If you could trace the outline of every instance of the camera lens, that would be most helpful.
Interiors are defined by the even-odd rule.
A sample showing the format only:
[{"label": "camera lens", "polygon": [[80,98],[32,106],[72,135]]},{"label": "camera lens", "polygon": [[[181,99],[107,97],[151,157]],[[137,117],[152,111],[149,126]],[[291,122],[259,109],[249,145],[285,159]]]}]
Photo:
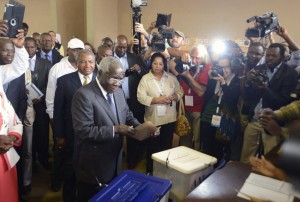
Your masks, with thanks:
[{"label": "camera lens", "polygon": [[13,17],[10,21],[10,25],[12,26],[16,26],[17,24],[17,20],[14,18]]}]

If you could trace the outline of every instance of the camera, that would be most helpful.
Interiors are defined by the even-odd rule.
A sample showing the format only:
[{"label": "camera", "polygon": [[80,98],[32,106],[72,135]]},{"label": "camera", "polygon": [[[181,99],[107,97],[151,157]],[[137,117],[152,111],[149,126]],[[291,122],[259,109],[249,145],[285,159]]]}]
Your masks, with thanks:
[{"label": "camera", "polygon": [[125,77],[129,77],[130,75],[134,74],[135,71],[130,68],[129,68],[125,70]]},{"label": "camera", "polygon": [[260,86],[267,82],[268,82],[269,79],[268,78],[266,69],[261,69],[255,68],[257,69],[254,69],[255,74],[255,78],[252,81],[253,84],[257,86]]},{"label": "camera", "polygon": [[151,46],[153,51],[156,52],[161,52],[165,51],[166,46],[165,45],[166,39],[172,39],[174,35],[175,30],[164,25],[161,25],[158,29],[159,33],[153,35],[150,46]]},{"label": "camera", "polygon": [[211,76],[214,77],[218,77],[219,73],[221,76],[224,76],[224,73],[222,68],[218,66],[213,66],[211,69]]},{"label": "camera", "polygon": [[15,38],[18,33],[18,30],[22,28],[23,18],[24,18],[25,6],[16,1],[12,0],[11,0],[8,2],[10,3],[5,5],[5,9],[3,17],[3,20],[7,20],[8,22],[8,30],[7,37],[11,38]]},{"label": "camera", "polygon": [[190,57],[188,62],[184,62],[179,58],[175,59],[174,60],[175,64],[176,62],[175,70],[180,74],[187,70],[195,68],[196,67],[191,67],[192,64],[190,63],[192,62]]},{"label": "camera", "polygon": [[257,38],[260,37],[264,37],[271,33],[273,31],[279,29],[278,18],[273,12],[268,12],[261,16],[254,16],[248,19],[247,22],[248,23],[255,21],[256,22],[256,26],[253,28],[247,29],[245,35],[245,36],[250,38],[251,37]]}]

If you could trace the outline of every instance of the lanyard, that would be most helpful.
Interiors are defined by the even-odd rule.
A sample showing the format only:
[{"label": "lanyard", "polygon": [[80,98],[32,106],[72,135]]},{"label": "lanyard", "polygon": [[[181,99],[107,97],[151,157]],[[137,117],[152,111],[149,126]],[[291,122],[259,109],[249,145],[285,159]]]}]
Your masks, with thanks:
[{"label": "lanyard", "polygon": [[[199,76],[199,75],[202,71],[204,67],[205,66],[201,65],[198,67],[197,65],[197,70],[195,74],[193,76],[194,81],[196,77]],[[191,94],[191,89],[190,85],[187,86],[189,86],[188,90],[188,94]]]},{"label": "lanyard", "polygon": [[157,80],[155,79],[154,78],[154,82],[157,87],[159,91],[161,97],[163,94],[163,90],[165,83],[165,77],[162,77],[162,80],[160,81],[162,81],[160,85],[159,84]]}]

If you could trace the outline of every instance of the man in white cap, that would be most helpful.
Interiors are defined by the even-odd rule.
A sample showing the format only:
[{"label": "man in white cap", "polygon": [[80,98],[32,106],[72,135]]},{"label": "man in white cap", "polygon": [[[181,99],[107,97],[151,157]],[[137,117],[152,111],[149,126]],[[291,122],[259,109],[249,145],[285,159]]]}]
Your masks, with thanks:
[{"label": "man in white cap", "polygon": [[[46,100],[47,112],[50,118],[51,127],[52,125],[54,105],[54,99],[57,81],[58,78],[64,75],[77,71],[77,65],[76,63],[79,50],[84,49],[84,44],[81,40],[77,38],[72,38],[68,43],[67,51],[68,57],[63,58],[61,61],[52,67],[49,73],[48,82],[46,93]],[[62,159],[61,153],[61,149],[56,145],[58,145],[54,140],[54,154],[53,171],[51,179],[51,189],[56,192],[60,190],[62,179],[62,174],[63,170],[61,161]]]}]

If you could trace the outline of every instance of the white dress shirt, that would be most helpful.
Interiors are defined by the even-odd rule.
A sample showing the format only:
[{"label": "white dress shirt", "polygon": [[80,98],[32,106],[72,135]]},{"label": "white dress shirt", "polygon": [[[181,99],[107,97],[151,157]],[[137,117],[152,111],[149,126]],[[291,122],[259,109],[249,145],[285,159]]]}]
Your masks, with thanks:
[{"label": "white dress shirt", "polygon": [[[83,73],[82,75],[78,70],[78,74],[81,81],[82,86],[83,85],[85,80]],[[93,77],[93,73],[89,74],[91,75],[87,75],[88,77],[88,83],[87,84],[91,82]]]},{"label": "white dress shirt", "polygon": [[62,76],[73,72],[77,71],[66,58],[63,58],[60,62],[56,64],[51,68],[49,72],[47,88],[46,93],[46,100],[45,98],[47,108],[46,111],[51,119],[53,119],[54,103],[54,98],[56,89],[57,79]]}]

